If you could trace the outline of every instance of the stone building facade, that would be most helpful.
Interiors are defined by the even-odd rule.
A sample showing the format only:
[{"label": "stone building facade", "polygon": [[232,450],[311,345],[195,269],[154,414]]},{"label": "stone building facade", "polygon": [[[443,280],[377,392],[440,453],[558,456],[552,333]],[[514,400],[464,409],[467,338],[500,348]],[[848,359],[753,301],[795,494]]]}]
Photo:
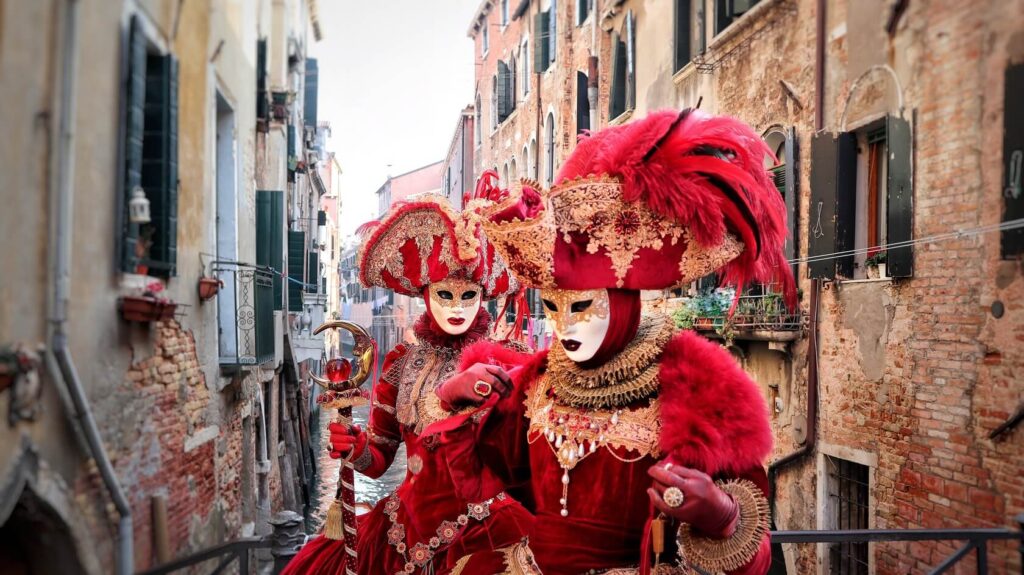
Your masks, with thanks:
[{"label": "stone building facade", "polygon": [[0,227],[18,249],[4,249],[0,281],[0,410],[8,415],[0,429],[0,564],[18,571],[74,573],[132,573],[240,536],[268,533],[271,515],[284,509],[305,510],[312,470],[307,429],[309,392],[301,375],[316,364],[294,361],[294,312],[288,312],[289,284],[321,284],[305,244],[295,258],[302,271],[289,275],[287,233],[317,214],[305,207],[321,195],[307,169],[320,154],[316,122],[305,122],[316,104],[315,81],[311,83],[304,48],[315,39],[316,3],[303,0],[202,0],[52,1],[0,4],[0,92],[4,99]]},{"label": "stone building facade", "polygon": [[[801,293],[800,314],[789,316],[770,306],[771,286],[742,296],[755,302],[748,314],[727,322],[718,311],[703,332],[726,341],[762,386],[771,411],[776,440],[772,463],[774,521],[778,529],[888,528],[1016,526],[1014,515],[1024,512],[1023,445],[1019,427],[1024,387],[1014,376],[1022,367],[1020,232],[998,228],[1023,216],[1020,192],[1022,119],[1013,104],[1022,100],[1024,2],[904,2],[893,0],[594,0],[588,8],[598,27],[599,128],[660,109],[693,107],[741,118],[761,134],[777,157],[765,159],[790,210],[790,252]],[[489,131],[494,78],[536,21],[516,16],[503,26],[503,2],[483,1],[470,30],[477,44],[477,119],[483,118],[477,170],[515,164],[519,174],[545,182],[544,153],[535,172],[528,146],[543,125],[531,103],[516,109]],[[954,552],[955,542],[785,546],[777,567],[792,573],[923,573]],[[539,77],[541,102],[552,88],[563,105],[551,104],[559,127],[578,114],[572,91],[544,83],[580,71],[581,36],[559,27],[558,63]],[[1019,555],[1011,542],[989,545],[992,572],[1019,570]],[[513,6],[513,16],[543,12],[551,4],[536,0]],[[554,166],[572,147],[571,129],[558,133]],[[560,27],[582,3],[557,1]]]}]

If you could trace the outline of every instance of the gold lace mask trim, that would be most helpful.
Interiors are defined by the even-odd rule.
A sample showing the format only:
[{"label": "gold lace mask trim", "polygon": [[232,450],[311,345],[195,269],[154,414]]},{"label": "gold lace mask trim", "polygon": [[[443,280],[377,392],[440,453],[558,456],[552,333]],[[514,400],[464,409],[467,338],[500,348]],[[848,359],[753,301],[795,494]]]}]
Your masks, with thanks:
[{"label": "gold lace mask trim", "polygon": [[553,346],[549,352],[547,376],[560,403],[583,408],[600,408],[621,407],[640,399],[649,397],[657,391],[659,364],[657,360],[674,331],[672,323],[663,315],[653,315],[642,320],[635,338],[616,357],[598,367],[587,370],[568,358],[561,346]]},{"label": "gold lace mask trim", "polygon": [[[556,310],[549,309],[547,303],[544,304],[544,314],[553,324],[556,332],[562,333],[570,326],[595,319],[604,319],[608,318],[610,306],[607,290],[578,290],[546,289],[541,291],[541,298],[554,305]],[[591,300],[590,305],[584,310],[577,312],[572,311],[572,304]]]},{"label": "gold lace mask trim", "polygon": [[[470,281],[459,279],[450,278],[431,284],[428,289],[431,305],[446,308],[473,308],[479,303],[482,296],[482,286]],[[466,299],[466,295],[470,292],[474,292],[472,297]]]}]

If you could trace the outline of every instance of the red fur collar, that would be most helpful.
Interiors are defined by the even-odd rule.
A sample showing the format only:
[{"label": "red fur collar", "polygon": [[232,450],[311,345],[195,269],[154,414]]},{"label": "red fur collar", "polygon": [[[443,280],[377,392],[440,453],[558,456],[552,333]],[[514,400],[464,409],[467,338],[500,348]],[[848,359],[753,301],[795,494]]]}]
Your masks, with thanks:
[{"label": "red fur collar", "polygon": [[724,473],[738,473],[764,465],[772,447],[772,437],[767,407],[760,390],[729,353],[720,346],[690,331],[683,331],[672,338],[663,352],[659,376],[661,382],[660,395],[662,430],[660,443],[663,452],[672,456],[682,464],[697,468],[713,476]]},{"label": "red fur collar", "polygon": [[485,338],[492,319],[486,308],[481,308],[470,327],[465,333],[455,336],[448,334],[442,330],[428,313],[422,314],[415,323],[413,329],[418,342],[436,347],[450,348],[460,350]]}]

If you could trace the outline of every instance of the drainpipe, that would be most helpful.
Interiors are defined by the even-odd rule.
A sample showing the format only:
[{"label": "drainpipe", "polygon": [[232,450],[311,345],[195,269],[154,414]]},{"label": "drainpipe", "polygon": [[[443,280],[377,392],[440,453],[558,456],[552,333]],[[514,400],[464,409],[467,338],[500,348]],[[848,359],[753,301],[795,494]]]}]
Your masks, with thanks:
[{"label": "drainpipe", "polygon": [[80,425],[103,480],[120,515],[118,548],[116,555],[116,572],[120,575],[130,575],[134,571],[132,518],[130,506],[119,483],[104,446],[87,398],[69,350],[66,330],[71,262],[73,193],[72,186],[74,168],[73,155],[77,68],[76,64],[78,0],[68,0],[64,23],[60,97],[60,120],[56,164],[56,188],[51,196],[51,209],[50,252],[52,259],[49,332],[50,349],[47,353],[47,363],[53,377],[65,386],[74,406],[74,415]]},{"label": "drainpipe", "polygon": [[820,287],[820,279],[811,279],[810,302],[808,365],[807,420],[806,440],[803,446],[772,463],[768,469],[769,488],[772,522],[775,517],[776,495],[776,481],[779,471],[801,460],[808,455],[813,454],[816,443],[816,432],[818,412],[818,351],[818,315]]}]

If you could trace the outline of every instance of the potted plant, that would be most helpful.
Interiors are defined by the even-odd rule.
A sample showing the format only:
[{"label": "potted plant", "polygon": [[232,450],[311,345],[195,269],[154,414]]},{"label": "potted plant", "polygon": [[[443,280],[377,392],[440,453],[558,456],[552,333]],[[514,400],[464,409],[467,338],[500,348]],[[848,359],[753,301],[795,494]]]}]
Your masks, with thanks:
[{"label": "potted plant", "polygon": [[201,301],[207,301],[216,296],[219,291],[219,289],[223,287],[223,281],[216,277],[200,276],[198,283],[198,294]]},{"label": "potted plant", "polygon": [[122,296],[119,300],[119,307],[121,315],[125,320],[145,323],[173,319],[178,304],[168,299],[157,296],[163,289],[163,285],[157,280],[147,285],[141,296]]},{"label": "potted plant", "polygon": [[676,328],[683,330],[688,329],[692,329],[697,315],[695,311],[688,301],[677,308],[672,314],[672,318]]},{"label": "potted plant", "polygon": [[865,260],[865,265],[867,272],[868,279],[878,279],[887,277],[886,270],[886,251],[877,251]]}]

